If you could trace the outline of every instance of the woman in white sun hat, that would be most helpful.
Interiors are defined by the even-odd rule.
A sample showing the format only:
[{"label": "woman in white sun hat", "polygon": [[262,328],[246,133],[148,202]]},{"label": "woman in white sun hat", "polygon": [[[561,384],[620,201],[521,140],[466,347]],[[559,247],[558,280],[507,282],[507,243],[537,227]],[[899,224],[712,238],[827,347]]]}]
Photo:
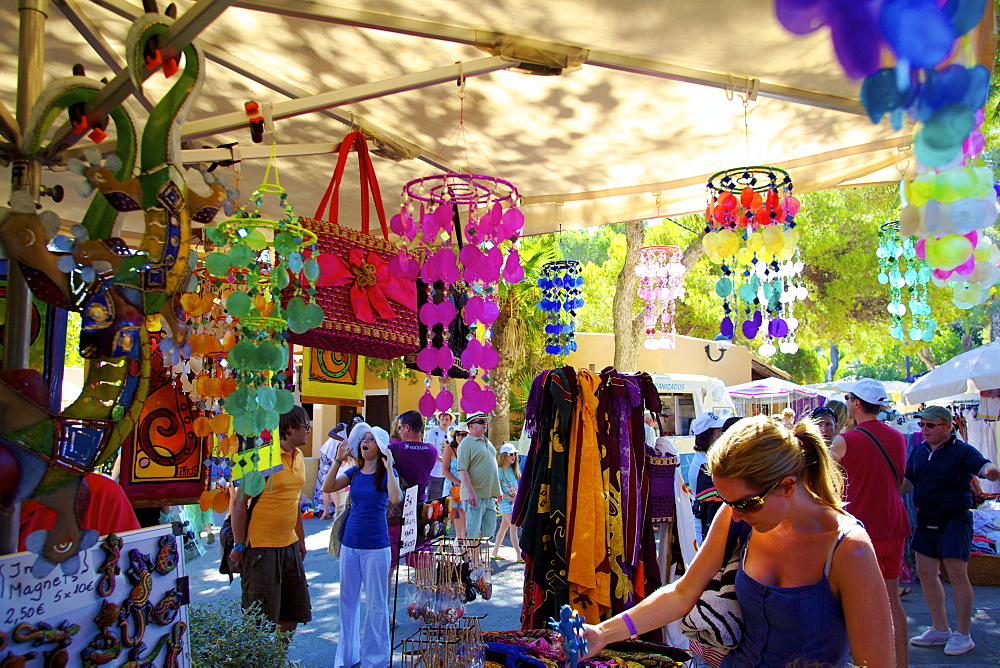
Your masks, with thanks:
[{"label": "woman in white sun hat", "polygon": [[[360,422],[353,427],[347,440],[342,443],[323,487],[324,492],[336,492],[350,484],[350,514],[345,524],[339,561],[340,571],[340,635],[334,666],[348,668],[360,663],[363,668],[389,665],[391,647],[389,631],[388,585],[391,562],[391,552],[386,514],[389,502],[398,503],[403,495],[394,469],[388,434],[383,429]],[[367,612],[362,635],[358,626],[362,589],[367,600]],[[338,474],[341,461],[352,455],[356,465]]]}]

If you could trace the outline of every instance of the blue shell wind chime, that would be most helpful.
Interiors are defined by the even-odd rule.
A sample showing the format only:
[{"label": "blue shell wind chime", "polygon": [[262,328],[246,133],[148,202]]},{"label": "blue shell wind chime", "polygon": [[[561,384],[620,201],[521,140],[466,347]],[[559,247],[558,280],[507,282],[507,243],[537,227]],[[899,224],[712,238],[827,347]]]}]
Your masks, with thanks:
[{"label": "blue shell wind chime", "polygon": [[552,355],[566,355],[578,349],[575,339],[575,323],[576,313],[585,303],[582,297],[582,288],[584,280],[580,263],[574,260],[561,260],[547,263],[543,266],[537,283],[542,291],[542,298],[538,303],[539,309],[547,314],[548,321],[545,326],[546,338],[545,353]]}]

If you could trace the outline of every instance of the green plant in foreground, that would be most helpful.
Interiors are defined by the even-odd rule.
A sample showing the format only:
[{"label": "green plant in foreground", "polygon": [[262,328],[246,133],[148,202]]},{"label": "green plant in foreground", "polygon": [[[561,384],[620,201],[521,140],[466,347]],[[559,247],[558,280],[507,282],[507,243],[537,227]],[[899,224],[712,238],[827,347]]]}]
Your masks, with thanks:
[{"label": "green plant in foreground", "polygon": [[203,604],[190,606],[189,615],[190,643],[193,667],[232,668],[255,668],[288,667],[297,665],[288,661],[287,656],[288,651],[286,634],[275,630],[273,625],[260,610],[259,604],[255,603],[247,611],[242,609],[239,601],[214,601]]}]

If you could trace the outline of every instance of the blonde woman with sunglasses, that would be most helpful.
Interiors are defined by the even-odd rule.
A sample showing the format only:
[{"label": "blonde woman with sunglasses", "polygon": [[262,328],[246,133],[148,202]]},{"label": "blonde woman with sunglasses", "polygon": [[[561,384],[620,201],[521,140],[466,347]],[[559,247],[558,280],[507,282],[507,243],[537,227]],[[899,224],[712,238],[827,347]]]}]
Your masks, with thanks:
[{"label": "blonde woman with sunglasses", "polygon": [[808,665],[845,666],[849,650],[855,666],[894,666],[889,603],[869,537],[857,520],[843,510],[843,479],[813,421],[802,421],[790,428],[765,416],[744,419],[732,426],[710,450],[707,465],[724,506],[715,518],[706,541],[683,578],[654,592],[636,607],[586,630],[591,655],[610,643],[662,627],[690,611],[714,575],[721,569],[730,531],[743,536],[736,590],[745,626],[740,643],[722,662],[723,667]]}]

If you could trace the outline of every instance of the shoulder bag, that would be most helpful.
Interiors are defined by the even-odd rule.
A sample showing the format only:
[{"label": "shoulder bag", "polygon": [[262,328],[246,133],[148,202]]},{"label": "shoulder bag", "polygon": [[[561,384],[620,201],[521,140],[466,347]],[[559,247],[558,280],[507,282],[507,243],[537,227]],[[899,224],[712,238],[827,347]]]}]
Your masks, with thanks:
[{"label": "shoulder bag", "polygon": [[331,556],[339,557],[341,549],[343,535],[350,512],[351,508],[350,496],[347,502],[337,509],[337,512],[332,523],[328,551]]},{"label": "shoulder bag", "polygon": [[713,577],[691,611],[681,619],[681,630],[691,642],[690,650],[714,668],[721,665],[723,658],[739,644],[744,628],[743,616],[735,591],[735,582],[745,541],[745,530],[733,521],[730,528],[723,565],[719,572]]}]

